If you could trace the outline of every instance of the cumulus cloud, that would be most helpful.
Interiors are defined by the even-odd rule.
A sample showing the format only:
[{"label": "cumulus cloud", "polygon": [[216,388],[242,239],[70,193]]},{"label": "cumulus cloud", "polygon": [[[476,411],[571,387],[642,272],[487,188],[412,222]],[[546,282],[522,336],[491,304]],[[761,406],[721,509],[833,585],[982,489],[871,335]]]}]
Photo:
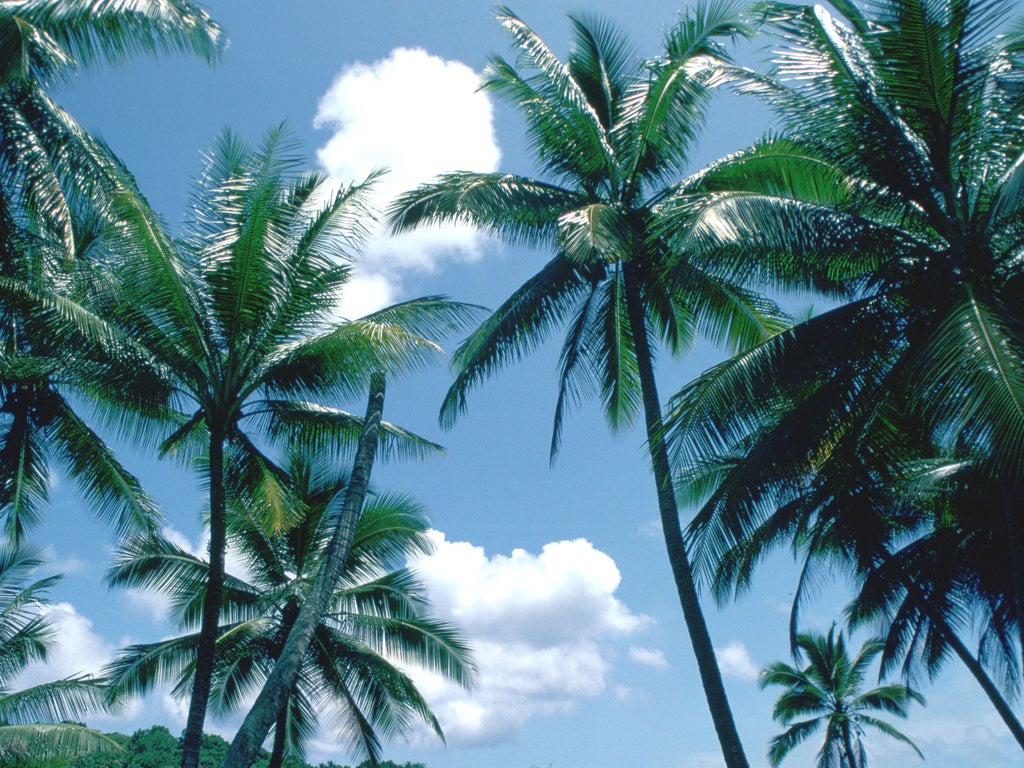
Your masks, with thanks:
[{"label": "cumulus cloud", "polygon": [[638,664],[651,667],[658,670],[664,670],[669,668],[669,664],[663,653],[659,650],[643,648],[634,646],[629,648],[628,654],[630,659],[634,662]]},{"label": "cumulus cloud", "polygon": [[[497,169],[500,155],[494,132],[490,97],[478,91],[479,75],[461,62],[444,60],[421,49],[397,48],[386,58],[369,64],[359,63],[345,67],[321,99],[313,125],[334,131],[332,136],[318,152],[320,163],[332,177],[345,184],[364,179],[374,170],[385,167],[390,171],[375,184],[374,203],[382,209],[397,195],[430,180],[442,172],[460,170],[489,172]],[[388,238],[378,228],[372,235],[357,266],[358,281],[351,285],[341,310],[343,317],[356,317],[385,305],[401,291],[402,277],[408,270],[434,271],[444,259],[472,260],[479,257],[485,238],[467,226],[445,226]]]},{"label": "cumulus cloud", "polygon": [[723,675],[744,680],[756,680],[761,672],[752,659],[746,646],[741,641],[732,641],[725,647],[715,649],[719,667]]},{"label": "cumulus cloud", "polygon": [[112,658],[115,648],[93,630],[93,621],[80,614],[71,603],[62,602],[43,606],[39,612],[53,627],[53,642],[48,651],[46,661],[34,663],[26,668],[16,681],[15,688],[27,687],[81,674],[97,674],[106,663]]},{"label": "cumulus cloud", "polygon": [[436,614],[456,624],[472,642],[480,672],[478,684],[472,692],[463,691],[434,676],[417,674],[417,683],[441,720],[449,743],[489,743],[509,738],[532,717],[570,710],[580,699],[602,694],[610,667],[608,643],[614,637],[632,635],[652,622],[648,617],[633,613],[613,595],[622,578],[613,560],[584,539],[546,544],[538,555],[518,548],[509,555],[488,556],[482,548],[466,542],[448,542],[442,534],[434,532],[436,551],[411,563],[427,584]]}]

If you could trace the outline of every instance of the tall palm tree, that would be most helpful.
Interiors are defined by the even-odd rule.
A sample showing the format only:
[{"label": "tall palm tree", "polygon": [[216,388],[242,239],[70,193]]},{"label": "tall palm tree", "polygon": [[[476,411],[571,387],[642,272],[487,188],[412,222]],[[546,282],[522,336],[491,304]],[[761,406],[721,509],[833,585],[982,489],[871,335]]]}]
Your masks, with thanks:
[{"label": "tall palm tree", "polygon": [[[405,565],[406,557],[429,552],[428,522],[421,508],[405,496],[380,495],[370,500],[359,520],[341,578],[333,584],[327,612],[321,617],[285,706],[276,714],[270,768],[279,768],[287,753],[301,758],[303,743],[315,735],[318,723],[333,722],[351,749],[374,761],[380,758],[380,737],[403,733],[417,717],[441,735],[440,725],[406,673],[396,665],[414,664],[468,686],[474,672],[466,646],[449,626],[430,617],[423,584]],[[211,703],[216,714],[235,710],[247,694],[259,689],[269,675],[326,558],[330,535],[350,480],[326,465],[295,457],[285,472],[303,513],[299,523],[283,531],[269,532],[261,512],[262,498],[230,505],[229,541],[248,573],[226,576]],[[127,648],[107,670],[111,686],[122,693],[142,693],[160,680],[174,682],[176,696],[188,695],[196,663],[197,631],[209,566],[208,562],[160,538],[141,536],[125,541],[107,577],[110,585],[157,590],[168,597],[175,622],[189,633],[168,640]]]},{"label": "tall palm tree", "polygon": [[0,761],[27,759],[42,760],[92,751],[120,751],[120,745],[94,730],[71,722],[101,708],[105,700],[104,688],[96,681],[82,676],[72,677],[19,690],[11,688],[20,672],[32,662],[45,661],[54,637],[54,628],[39,611],[46,602],[45,592],[59,580],[57,575],[32,581],[35,571],[45,563],[39,550],[30,547],[5,544],[0,547]]},{"label": "tall palm tree", "polygon": [[[350,447],[360,430],[361,418],[334,407],[336,401],[362,392],[371,371],[399,371],[424,363],[440,350],[435,340],[457,328],[467,316],[467,308],[436,297],[409,301],[347,323],[334,320],[335,305],[349,276],[349,262],[361,239],[366,212],[362,200],[368,183],[336,190],[322,173],[298,173],[300,159],[283,129],[277,128],[255,150],[228,131],[219,138],[198,181],[185,239],[174,243],[126,204],[124,233],[129,258],[101,314],[123,331],[123,341],[169,392],[167,419],[175,428],[161,442],[161,452],[186,459],[202,457],[209,494],[210,557],[195,675],[183,747],[183,768],[195,768],[215,661],[226,548],[228,485],[260,489],[272,502],[268,513],[282,526],[290,509],[287,488],[255,439],[256,434],[270,444],[296,444],[337,457]],[[439,447],[386,424],[382,432],[391,448],[422,455]]]},{"label": "tall palm tree", "polygon": [[817,768],[867,768],[867,758],[862,739],[866,727],[875,729],[910,746],[923,758],[921,752],[907,736],[871,713],[882,712],[906,718],[908,705],[913,701],[925,703],[920,694],[906,686],[885,685],[861,692],[865,672],[883,648],[880,640],[867,641],[852,659],[848,654],[842,631],[837,637],[834,624],[827,635],[799,634],[793,656],[797,663],[802,655],[807,657],[807,665],[799,668],[777,661],[763,670],[760,679],[761,688],[776,685],[786,688],[774,705],[773,717],[787,727],[785,731],[771,740],[768,756],[772,766],[777,766],[791,750],[825,726],[825,739],[818,753]]},{"label": "tall palm tree", "polygon": [[[1024,541],[1019,499],[1024,487],[1024,331],[1022,324],[1024,167],[1022,147],[1024,84],[1020,30],[996,35],[1015,6],[1002,0],[887,0],[869,5],[870,15],[851,3],[838,3],[839,17],[820,7],[766,4],[765,16],[787,45],[778,58],[776,79],[750,78],[749,88],[764,95],[775,108],[788,136],[766,140],[689,180],[661,210],[664,229],[687,227],[678,245],[732,275],[785,288],[825,290],[840,305],[711,370],[672,399],[668,424],[679,465],[694,469],[730,456],[720,467],[706,511],[718,520],[711,535],[701,534],[711,561],[777,511],[784,511],[828,472],[842,473],[842,458],[857,453],[877,470],[895,472],[916,446],[891,452],[900,440],[878,441],[895,406],[901,419],[922,419],[929,455],[966,459],[998,486],[1017,633],[1024,636]],[[849,482],[837,500],[857,504],[862,487]],[[864,529],[865,540],[886,531]]]},{"label": "tall palm tree", "polygon": [[70,390],[88,389],[88,364],[80,355],[91,343],[80,323],[86,313],[78,305],[90,268],[103,258],[100,231],[110,212],[112,196],[129,181],[114,157],[51,99],[47,91],[82,68],[102,61],[120,63],[140,53],[183,50],[215,61],[226,42],[218,26],[191,0],[134,0],[117,4],[98,0],[17,0],[0,4],[0,347],[4,358],[0,367],[0,506],[7,534],[19,539],[37,520],[46,497],[49,465],[56,463],[81,485],[101,516],[115,521],[120,532],[152,524],[155,508],[101,440],[72,408],[66,396]]},{"label": "tall palm tree", "polygon": [[659,341],[676,354],[698,333],[736,350],[760,341],[783,326],[776,308],[722,276],[711,266],[698,267],[656,231],[660,201],[671,192],[693,146],[712,87],[728,58],[722,42],[749,31],[730,6],[702,4],[666,32],[662,54],[641,64],[619,31],[605,20],[572,17],[574,44],[565,62],[560,61],[532,29],[506,9],[498,15],[518,49],[518,66],[494,56],[485,70],[483,87],[510,101],[521,110],[537,159],[549,182],[512,174],[450,173],[399,198],[390,215],[396,230],[439,221],[465,221],[511,242],[552,247],[555,256],[504,303],[455,352],[457,376],[442,406],[442,420],[449,424],[466,405],[467,392],[487,376],[535,348],[557,324],[567,324],[560,365],[551,454],[557,451],[563,415],[572,402],[596,390],[612,428],[625,427],[643,414],[666,547],[701,678],[726,762],[732,768],[746,765],[684,547],[664,439],[661,410],[654,372],[654,350]]}]

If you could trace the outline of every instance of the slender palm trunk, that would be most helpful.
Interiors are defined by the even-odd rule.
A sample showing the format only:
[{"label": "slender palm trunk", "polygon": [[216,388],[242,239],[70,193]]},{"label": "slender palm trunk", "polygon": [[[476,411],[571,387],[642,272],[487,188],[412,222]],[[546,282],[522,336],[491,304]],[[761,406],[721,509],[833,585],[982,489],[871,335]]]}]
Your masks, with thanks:
[{"label": "slender palm trunk", "polygon": [[734,721],[710,636],[701,607],[691,567],[686,553],[664,437],[664,430],[638,280],[627,264],[624,271],[627,309],[635,347],[644,408],[648,447],[654,474],[663,533],[676,587],[709,709],[727,768],[747,768],[748,764]]},{"label": "slender palm trunk", "polygon": [[215,660],[215,647],[218,636],[224,577],[224,563],[226,544],[226,503],[223,473],[224,467],[224,435],[211,426],[209,450],[210,517],[209,573],[207,582],[197,654],[196,667],[192,693],[182,747],[181,768],[198,768],[201,743]]},{"label": "slender palm trunk", "polygon": [[860,768],[860,762],[855,751],[854,745],[850,730],[850,725],[849,718],[842,723],[843,743],[843,749],[846,755],[846,762],[849,768]]},{"label": "slender palm trunk", "polygon": [[385,390],[384,374],[376,373],[371,379],[368,405],[342,510],[329,544],[325,560],[286,640],[280,656],[258,697],[230,745],[223,764],[223,768],[249,768],[272,724],[284,706],[297,678],[301,665],[316,628],[328,606],[333,589],[342,572],[349,553],[366,494],[377,447]]}]

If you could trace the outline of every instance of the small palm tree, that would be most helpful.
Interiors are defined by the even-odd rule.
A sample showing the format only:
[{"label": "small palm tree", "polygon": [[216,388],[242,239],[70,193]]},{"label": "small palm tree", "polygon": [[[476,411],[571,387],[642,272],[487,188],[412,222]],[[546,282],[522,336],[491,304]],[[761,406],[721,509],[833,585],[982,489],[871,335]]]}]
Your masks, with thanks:
[{"label": "small palm tree", "polygon": [[0,761],[31,757],[35,761],[93,751],[122,751],[117,743],[96,731],[71,722],[101,708],[106,699],[104,689],[97,681],[84,677],[72,677],[19,690],[11,689],[16,677],[30,663],[45,660],[54,636],[53,628],[40,613],[40,607],[46,602],[45,592],[59,580],[59,575],[31,581],[32,575],[44,562],[39,551],[31,547],[0,544]]},{"label": "small palm tree", "polygon": [[[380,737],[402,734],[417,717],[443,737],[437,720],[409,677],[397,665],[414,664],[468,686],[474,675],[468,649],[451,627],[430,617],[423,584],[405,565],[406,557],[431,551],[423,509],[406,497],[385,495],[373,498],[362,512],[340,580],[334,584],[326,614],[321,617],[285,706],[277,713],[270,767],[278,768],[287,754],[302,757],[302,744],[316,733],[317,724],[330,720],[351,749],[375,761],[380,758]],[[232,506],[229,539],[248,574],[227,576],[215,664],[211,707],[220,715],[236,709],[246,695],[260,688],[274,666],[327,555],[330,536],[349,480],[321,464],[294,458],[287,471],[293,494],[303,508],[302,522],[284,531],[269,533],[255,503]],[[194,630],[201,612],[209,564],[163,539],[137,536],[124,544],[108,576],[111,585],[155,589],[167,595],[180,628]],[[176,696],[187,695],[195,668],[198,633],[193,632],[176,638],[129,648],[107,669],[113,689],[122,693],[143,693],[160,680],[172,681]]]},{"label": "small palm tree", "polygon": [[853,659],[848,656],[843,635],[833,625],[827,635],[798,634],[793,657],[798,663],[802,655],[807,657],[807,665],[801,669],[782,662],[773,663],[762,671],[760,682],[762,688],[777,685],[787,688],[774,705],[773,717],[788,728],[771,740],[768,756],[772,766],[777,766],[791,750],[824,727],[825,740],[818,754],[818,768],[867,768],[867,758],[862,739],[866,728],[875,729],[910,746],[923,758],[920,751],[908,737],[871,713],[882,712],[905,718],[910,701],[924,703],[923,696],[904,685],[884,685],[865,692],[860,691],[868,667],[881,651],[882,643],[878,640],[867,641]]}]

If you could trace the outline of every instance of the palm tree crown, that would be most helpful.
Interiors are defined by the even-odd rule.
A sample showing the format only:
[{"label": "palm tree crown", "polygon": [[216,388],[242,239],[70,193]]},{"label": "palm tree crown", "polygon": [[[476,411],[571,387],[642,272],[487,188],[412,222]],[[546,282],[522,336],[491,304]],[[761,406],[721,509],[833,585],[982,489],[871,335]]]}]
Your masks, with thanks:
[{"label": "palm tree crown", "polygon": [[97,279],[96,268],[107,261],[102,233],[112,214],[112,203],[119,190],[135,186],[106,147],[91,136],[51,99],[47,89],[81,67],[103,61],[119,63],[141,52],[188,51],[214,61],[226,42],[218,26],[191,0],[135,0],[119,3],[88,0],[20,0],[0,4],[0,345],[4,350],[0,376],[0,504],[7,535],[18,539],[37,521],[47,496],[48,474],[55,463],[77,482],[102,518],[114,521],[120,532],[152,526],[156,511],[132,477],[72,407],[66,395],[72,390],[91,399],[96,393],[87,352],[96,344],[97,321],[82,307]]},{"label": "palm tree crown", "polygon": [[849,657],[842,631],[837,636],[834,624],[827,635],[798,634],[794,651],[796,659],[806,655],[807,665],[801,669],[782,662],[773,663],[763,670],[760,681],[762,687],[779,685],[786,689],[775,703],[773,716],[788,729],[772,739],[768,755],[771,766],[776,766],[793,748],[825,726],[825,741],[818,754],[818,768],[867,768],[867,759],[862,740],[865,728],[872,728],[909,745],[921,756],[920,751],[906,736],[871,713],[881,712],[907,717],[907,705],[912,701],[924,704],[921,695],[905,686],[884,685],[862,693],[861,689],[867,669],[881,650],[881,641],[873,640],[865,643],[854,658]]},{"label": "palm tree crown", "polygon": [[[770,100],[787,135],[765,140],[693,177],[664,203],[662,222],[699,261],[711,261],[729,274],[782,288],[817,288],[840,305],[708,371],[673,398],[667,421],[679,465],[700,481],[692,489],[706,501],[693,529],[698,552],[712,571],[724,560],[734,569],[727,579],[745,580],[769,544],[794,539],[808,546],[847,509],[841,553],[862,572],[889,558],[898,536],[929,535],[941,504],[916,497],[911,477],[932,477],[929,494],[946,493],[945,505],[983,496],[957,490],[984,482],[988,532],[980,531],[971,501],[958,513],[973,538],[977,568],[962,560],[959,607],[1015,605],[1001,627],[1024,633],[1024,537],[1020,515],[1024,478],[1024,361],[1022,226],[1024,69],[1020,60],[1020,29],[997,35],[1014,5],[1000,0],[889,0],[864,6],[838,3],[839,17],[820,7],[766,4],[766,18],[785,43],[774,78],[751,78],[748,87]],[[1007,562],[1001,598],[973,578],[999,558]],[[864,516],[858,529],[855,510],[872,507],[888,494],[889,512]],[[899,500],[883,486],[885,477],[906,493]]]}]

